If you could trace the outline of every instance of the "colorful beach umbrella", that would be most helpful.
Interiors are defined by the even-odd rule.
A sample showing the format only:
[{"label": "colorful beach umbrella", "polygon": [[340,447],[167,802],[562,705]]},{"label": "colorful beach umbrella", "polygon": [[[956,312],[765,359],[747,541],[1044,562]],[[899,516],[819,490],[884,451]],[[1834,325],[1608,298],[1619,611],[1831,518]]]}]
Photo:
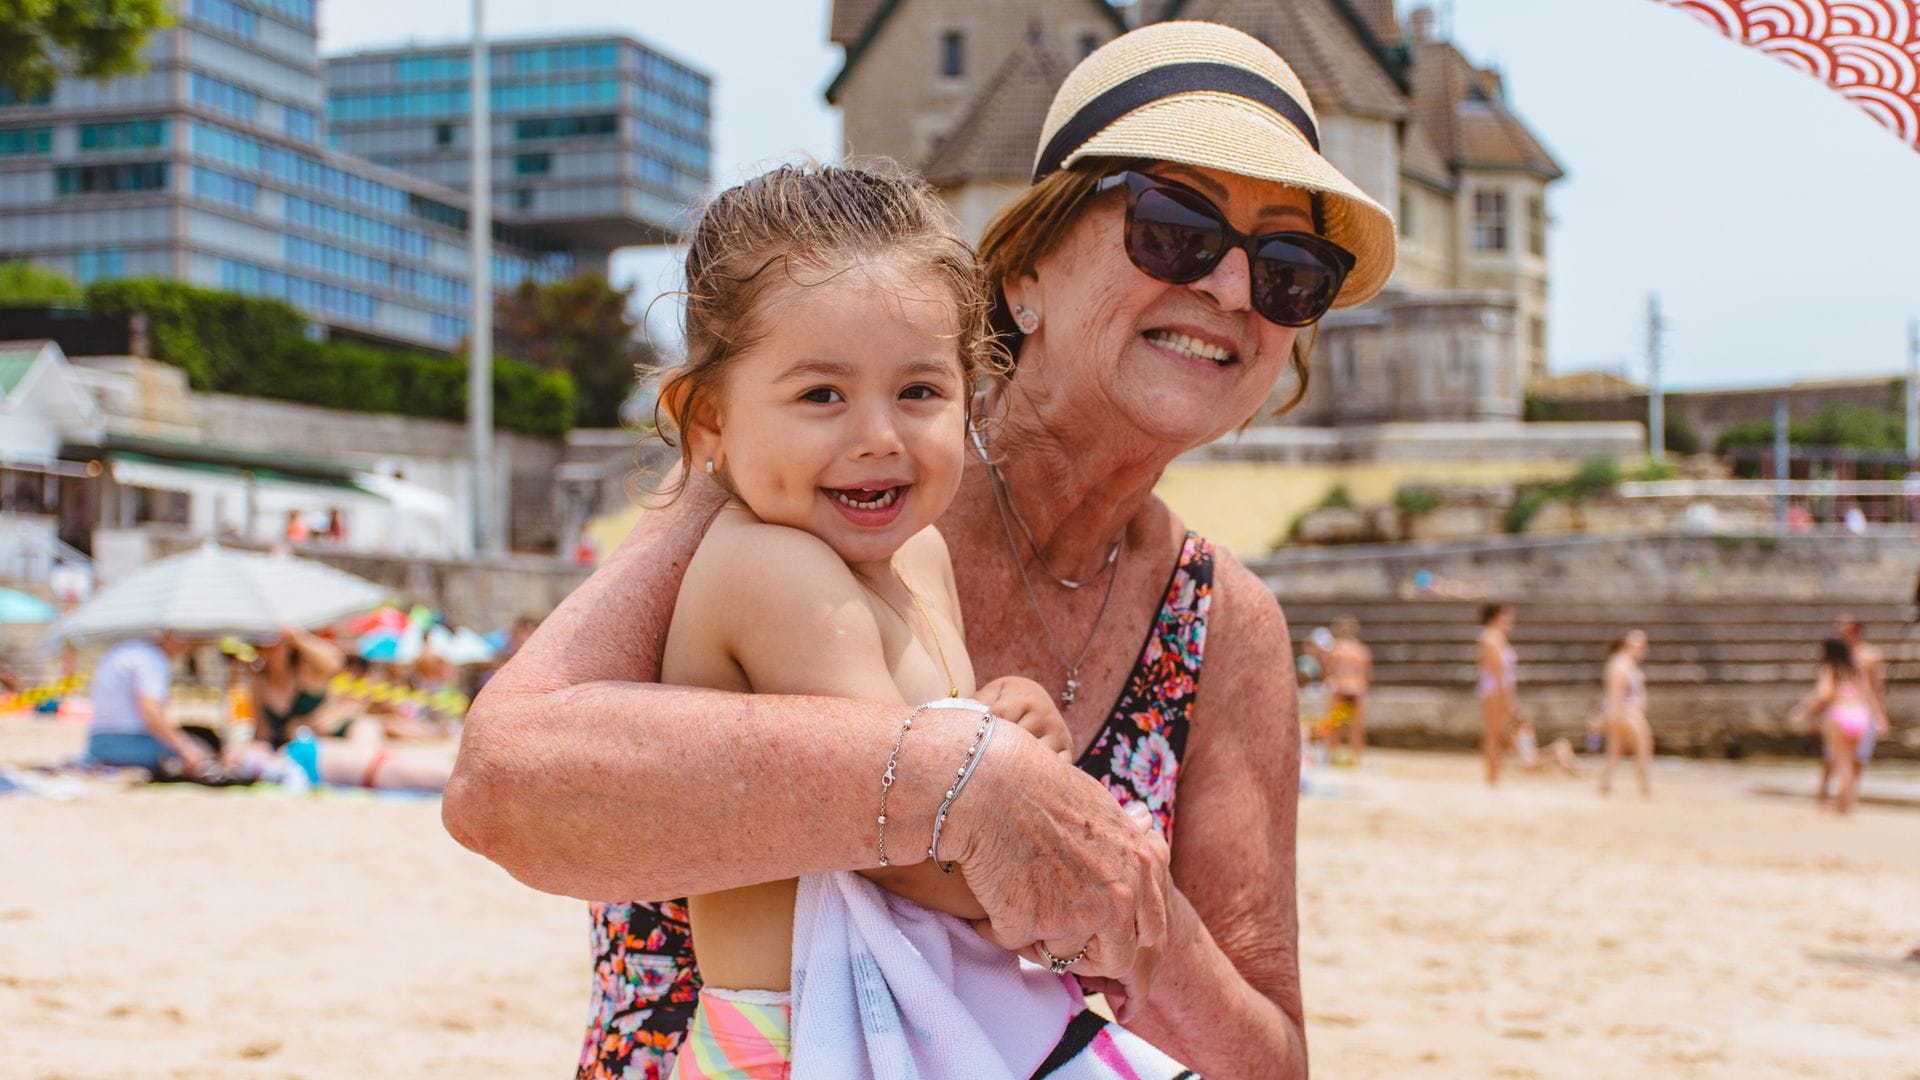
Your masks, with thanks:
[{"label": "colorful beach umbrella", "polygon": [[54,623],[43,638],[46,643],[72,642],[82,644],[153,635],[169,629],[194,638],[237,637],[259,639],[274,636],[283,625],[317,628],[379,605],[387,591],[376,584],[318,562],[285,555],[245,552],[209,543],[201,548],[143,566]]},{"label": "colorful beach umbrella", "polygon": [[1920,149],[1920,5],[1913,0],[1655,0],[1684,11],[1730,39],[1756,49],[1824,82],[1916,149]]},{"label": "colorful beach umbrella", "polygon": [[36,597],[15,590],[0,588],[0,623],[17,624],[26,624],[52,622],[58,615],[58,611],[53,605]]}]

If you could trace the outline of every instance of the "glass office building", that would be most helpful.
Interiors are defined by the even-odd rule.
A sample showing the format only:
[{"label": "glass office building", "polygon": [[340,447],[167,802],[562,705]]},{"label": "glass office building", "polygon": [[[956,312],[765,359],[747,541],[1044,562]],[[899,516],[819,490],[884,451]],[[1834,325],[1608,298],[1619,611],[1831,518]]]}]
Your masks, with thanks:
[{"label": "glass office building", "polygon": [[[623,36],[524,39],[493,44],[490,51],[493,194],[495,213],[563,237],[584,251],[665,242],[684,224],[683,213],[707,188],[710,176],[710,79],[668,56]],[[328,138],[331,146],[389,167],[465,191],[469,176],[469,51],[464,44],[363,51],[330,59],[326,65]]]},{"label": "glass office building", "polygon": [[[328,146],[326,69],[317,52],[313,0],[180,0],[176,25],[148,41],[146,73],[103,81],[67,79],[45,97],[23,101],[0,95],[0,260],[26,258],[81,280],[154,275],[290,301],[323,326],[381,340],[451,349],[467,334],[469,200],[452,182],[466,179],[411,166],[405,172]],[[701,108],[698,173],[672,174],[648,186],[628,182],[625,169],[594,171],[569,163],[563,177],[552,167],[573,151],[576,135],[557,135],[541,149],[550,155],[548,173],[514,174],[516,154],[508,153],[495,181],[502,196],[492,217],[494,285],[505,290],[528,278],[553,281],[584,265],[603,264],[610,247],[659,241],[680,225],[679,213],[705,183],[705,107]],[[497,119],[512,132],[523,118],[570,130],[559,117],[605,115],[580,100],[579,78],[503,81],[496,91]],[[615,77],[627,100],[643,100],[628,87],[652,87],[637,62],[634,78]],[[656,160],[659,151],[618,140],[628,157]],[[451,49],[390,55],[390,68],[411,54],[428,63]],[[623,120],[640,117],[644,106],[608,111]],[[637,58],[645,51],[625,41],[615,54]],[[501,46],[494,55],[517,59],[517,47]],[[542,198],[543,182],[567,194]]]}]

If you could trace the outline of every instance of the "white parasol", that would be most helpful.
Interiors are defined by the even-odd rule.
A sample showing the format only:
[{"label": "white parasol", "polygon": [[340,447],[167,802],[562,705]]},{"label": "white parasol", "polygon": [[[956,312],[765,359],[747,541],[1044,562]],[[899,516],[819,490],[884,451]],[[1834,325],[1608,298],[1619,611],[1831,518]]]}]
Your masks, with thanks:
[{"label": "white parasol", "polygon": [[43,639],[49,645],[64,641],[87,644],[172,630],[191,638],[244,637],[257,639],[274,635],[284,625],[313,629],[379,605],[387,593],[381,586],[320,563],[279,554],[261,554],[227,549],[210,542],[199,549],[149,564],[96,594],[93,598],[53,624]]}]

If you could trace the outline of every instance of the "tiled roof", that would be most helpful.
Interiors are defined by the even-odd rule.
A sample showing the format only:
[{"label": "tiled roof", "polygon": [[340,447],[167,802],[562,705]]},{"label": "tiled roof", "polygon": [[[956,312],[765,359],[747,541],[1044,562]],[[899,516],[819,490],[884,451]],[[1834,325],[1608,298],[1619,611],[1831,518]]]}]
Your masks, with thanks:
[{"label": "tiled roof", "polygon": [[1344,12],[1335,7],[1339,0],[1187,0],[1167,5],[1173,17],[1223,23],[1245,31],[1277,51],[1299,75],[1318,112],[1338,111],[1360,116],[1398,120],[1408,115],[1406,96]]},{"label": "tiled roof", "polygon": [[1453,190],[1456,185],[1454,174],[1434,135],[1416,115],[1407,125],[1402,136],[1400,164],[1402,173],[1419,179],[1444,190]]},{"label": "tiled roof", "polygon": [[886,0],[833,0],[830,22],[829,40],[836,44],[849,45],[860,38],[877,13],[886,4]]},{"label": "tiled roof", "polygon": [[1385,47],[1397,44],[1403,38],[1394,11],[1394,0],[1342,0],[1367,27],[1378,45]]},{"label": "tiled roof", "polygon": [[1506,103],[1498,75],[1475,67],[1450,43],[1438,41],[1416,42],[1412,75],[1415,128],[1423,128],[1453,171],[1463,168],[1519,169],[1553,181],[1564,175],[1563,169]]},{"label": "tiled roof", "polygon": [[40,355],[49,342],[43,340],[0,342],[0,398],[7,396],[18,386],[32,368]]},{"label": "tiled roof", "polygon": [[986,89],[939,144],[920,170],[935,186],[953,186],[972,180],[1029,180],[1047,109],[1070,67],[1031,35],[988,80]]}]

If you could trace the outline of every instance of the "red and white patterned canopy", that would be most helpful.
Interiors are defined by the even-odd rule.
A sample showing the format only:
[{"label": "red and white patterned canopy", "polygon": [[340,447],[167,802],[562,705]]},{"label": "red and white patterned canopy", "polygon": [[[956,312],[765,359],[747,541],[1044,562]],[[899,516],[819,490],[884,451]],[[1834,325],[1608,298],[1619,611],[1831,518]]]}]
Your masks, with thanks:
[{"label": "red and white patterned canopy", "polygon": [[1915,148],[1920,150],[1920,0],[1655,0],[1686,11],[1731,39],[1758,49],[1827,83]]}]

